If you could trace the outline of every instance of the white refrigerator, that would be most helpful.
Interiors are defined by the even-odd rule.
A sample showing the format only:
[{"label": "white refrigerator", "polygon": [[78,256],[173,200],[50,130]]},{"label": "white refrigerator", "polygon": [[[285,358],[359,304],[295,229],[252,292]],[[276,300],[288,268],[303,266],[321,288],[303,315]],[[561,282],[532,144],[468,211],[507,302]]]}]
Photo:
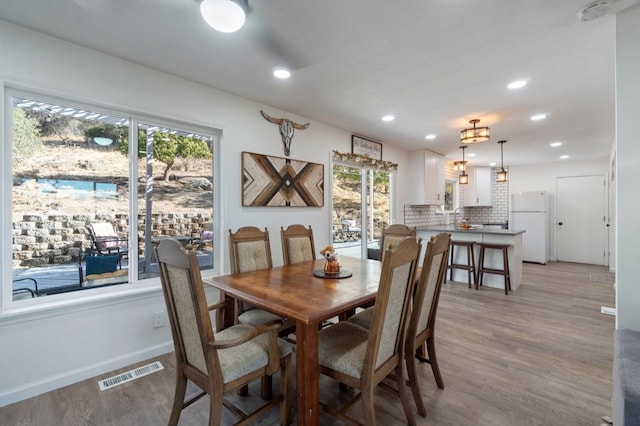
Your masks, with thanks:
[{"label": "white refrigerator", "polygon": [[525,230],[522,240],[522,257],[523,261],[546,264],[547,260],[549,227],[548,204],[547,194],[543,191],[537,191],[533,192],[527,192],[513,193],[510,208],[510,228],[516,230]]}]

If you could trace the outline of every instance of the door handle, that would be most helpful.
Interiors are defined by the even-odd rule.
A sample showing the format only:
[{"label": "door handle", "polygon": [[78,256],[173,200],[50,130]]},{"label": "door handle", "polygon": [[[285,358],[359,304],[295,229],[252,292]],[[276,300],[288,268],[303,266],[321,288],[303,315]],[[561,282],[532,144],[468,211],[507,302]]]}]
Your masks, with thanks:
[{"label": "door handle", "polygon": [[563,222],[558,222],[558,225],[561,226],[563,225]]}]

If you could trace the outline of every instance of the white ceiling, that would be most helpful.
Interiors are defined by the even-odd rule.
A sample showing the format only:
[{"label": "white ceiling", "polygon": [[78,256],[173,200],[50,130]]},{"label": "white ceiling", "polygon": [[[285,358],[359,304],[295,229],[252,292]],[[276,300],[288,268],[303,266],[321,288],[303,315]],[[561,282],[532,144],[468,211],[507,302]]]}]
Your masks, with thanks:
[{"label": "white ceiling", "polygon": [[[198,0],[0,0],[0,18],[11,22],[288,111],[375,140],[412,149],[427,148],[454,160],[461,159],[459,134],[474,117],[491,128],[491,141],[470,146],[465,155],[478,154],[469,161],[482,166],[500,160],[498,140],[507,139],[504,149],[504,165],[533,164],[558,161],[561,154],[571,155],[568,161],[607,157],[615,134],[614,108],[615,12],[634,4],[639,0],[611,0],[611,13],[591,22],[580,22],[577,13],[590,2],[585,0],[248,0],[251,9],[244,29],[234,34],[221,34],[206,25],[200,15]],[[270,75],[273,67],[285,64],[294,68],[290,80],[276,80]],[[508,90],[506,85],[517,78],[529,81],[524,89]],[[536,113],[548,113],[548,119],[534,123],[529,117]],[[385,113],[397,116],[390,124],[380,121]],[[561,148],[549,148],[549,142],[563,141]],[[437,135],[436,140],[424,140],[431,132]]]}]

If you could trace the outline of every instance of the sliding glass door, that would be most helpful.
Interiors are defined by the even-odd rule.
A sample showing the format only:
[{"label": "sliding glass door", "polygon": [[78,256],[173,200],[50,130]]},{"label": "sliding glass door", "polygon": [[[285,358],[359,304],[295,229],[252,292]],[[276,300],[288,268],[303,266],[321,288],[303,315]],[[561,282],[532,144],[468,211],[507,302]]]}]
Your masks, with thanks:
[{"label": "sliding glass door", "polygon": [[332,167],[332,242],[338,254],[342,255],[365,258],[374,257],[380,241],[382,230],[392,223],[392,186],[393,176],[392,172],[373,169],[362,164],[338,161],[334,161]]}]

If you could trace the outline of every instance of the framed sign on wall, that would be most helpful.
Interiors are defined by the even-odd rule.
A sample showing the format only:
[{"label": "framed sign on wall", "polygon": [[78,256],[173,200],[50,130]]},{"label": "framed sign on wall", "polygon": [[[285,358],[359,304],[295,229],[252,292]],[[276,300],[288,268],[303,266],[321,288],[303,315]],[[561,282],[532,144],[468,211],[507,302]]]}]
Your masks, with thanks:
[{"label": "framed sign on wall", "polygon": [[352,153],[365,156],[372,159],[378,160],[382,160],[382,144],[377,142],[372,141],[358,136],[352,135]]},{"label": "framed sign on wall", "polygon": [[283,207],[287,206],[302,207],[322,207],[324,203],[324,165],[302,161],[247,152],[242,152],[242,206]]}]

